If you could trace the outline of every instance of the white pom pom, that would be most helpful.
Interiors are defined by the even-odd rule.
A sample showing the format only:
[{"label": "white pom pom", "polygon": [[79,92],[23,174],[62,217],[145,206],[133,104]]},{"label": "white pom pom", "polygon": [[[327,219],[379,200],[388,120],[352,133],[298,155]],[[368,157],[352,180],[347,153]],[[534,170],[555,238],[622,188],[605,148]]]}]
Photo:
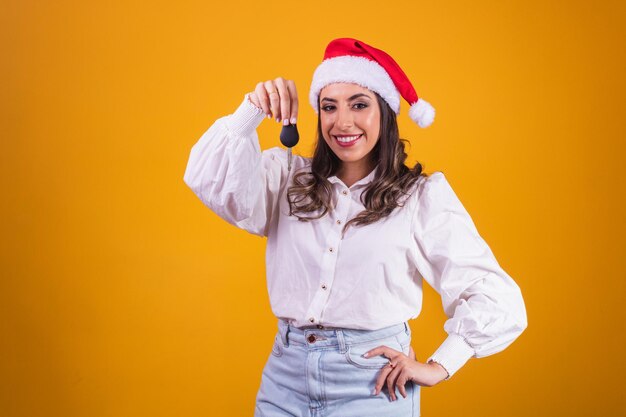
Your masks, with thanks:
[{"label": "white pom pom", "polygon": [[434,120],[435,115],[435,111],[433,107],[429,103],[424,100],[420,98],[419,100],[410,107],[409,114],[410,118],[418,124],[422,128],[428,127]]}]

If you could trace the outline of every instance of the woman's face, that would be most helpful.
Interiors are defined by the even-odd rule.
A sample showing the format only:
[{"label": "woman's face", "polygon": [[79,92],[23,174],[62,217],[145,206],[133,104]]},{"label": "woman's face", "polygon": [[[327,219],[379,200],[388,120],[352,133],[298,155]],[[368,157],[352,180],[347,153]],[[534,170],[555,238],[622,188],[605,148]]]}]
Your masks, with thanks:
[{"label": "woman's face", "polygon": [[345,163],[365,162],[369,164],[370,153],[378,141],[380,132],[380,108],[375,95],[372,91],[353,83],[333,83],[323,88],[320,93],[320,112],[321,128],[325,141],[338,158]]}]

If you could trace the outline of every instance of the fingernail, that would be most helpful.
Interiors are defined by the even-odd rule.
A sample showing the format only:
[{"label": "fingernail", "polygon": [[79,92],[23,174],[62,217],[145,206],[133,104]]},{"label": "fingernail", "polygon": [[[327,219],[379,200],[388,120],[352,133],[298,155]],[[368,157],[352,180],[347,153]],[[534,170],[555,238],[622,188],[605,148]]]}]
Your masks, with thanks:
[{"label": "fingernail", "polygon": [[375,389],[372,391],[372,395],[375,396],[377,395],[376,389]]},{"label": "fingernail", "polygon": [[289,125],[289,119],[284,119],[283,121],[283,125],[285,126]]},{"label": "fingernail", "polygon": [[270,119],[271,119],[271,114],[267,114],[267,118]]},{"label": "fingernail", "polygon": [[296,120],[295,116],[294,118],[291,118],[291,124],[295,125],[297,120]]},{"label": "fingernail", "polygon": [[361,356],[366,358],[369,357],[369,353],[367,352],[365,352],[365,353]]},{"label": "fingernail", "polygon": [[278,117],[276,117],[276,122],[280,122],[280,118]]}]

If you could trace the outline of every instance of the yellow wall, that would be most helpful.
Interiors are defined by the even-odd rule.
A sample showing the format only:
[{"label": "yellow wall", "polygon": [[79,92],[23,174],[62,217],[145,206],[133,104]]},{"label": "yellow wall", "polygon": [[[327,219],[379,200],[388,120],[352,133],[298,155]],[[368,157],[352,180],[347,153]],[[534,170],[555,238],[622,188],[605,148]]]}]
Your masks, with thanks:
[{"label": "yellow wall", "polygon": [[[210,2],[64,1],[3,1],[0,12],[2,62],[0,66],[2,106],[0,172],[2,190],[0,248],[0,416],[252,416],[254,398],[275,330],[264,283],[264,240],[231,227],[207,209],[182,181],[190,148],[215,119],[232,112],[257,82],[281,76],[294,79],[303,99],[299,125],[302,138],[298,152],[311,153],[316,116],[306,101],[310,79],[328,41],[336,37],[357,37],[392,54],[412,79],[419,94],[436,106],[437,118],[431,129],[420,129],[408,119],[406,102],[399,119],[402,136],[412,140],[410,161],[421,160],[428,172],[443,170],[500,262],[521,286],[528,308],[529,328],[505,353],[469,362],[452,380],[421,392],[424,416],[613,416],[626,414],[623,390],[625,244],[624,187],[625,2],[468,1],[336,2],[232,1],[216,6]],[[437,294],[428,288],[423,315],[412,323],[417,357],[423,361],[444,340],[443,315]],[[279,126],[267,119],[259,129],[263,149],[278,145]]]}]

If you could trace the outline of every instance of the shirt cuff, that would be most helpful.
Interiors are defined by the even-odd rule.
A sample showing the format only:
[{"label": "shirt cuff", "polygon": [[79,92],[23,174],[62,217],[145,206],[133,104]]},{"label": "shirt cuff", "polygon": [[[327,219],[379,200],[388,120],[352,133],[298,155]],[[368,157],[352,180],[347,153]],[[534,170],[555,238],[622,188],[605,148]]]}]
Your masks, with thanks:
[{"label": "shirt cuff", "polygon": [[449,335],[432,356],[426,362],[435,362],[443,366],[448,373],[448,375],[445,379],[449,379],[455,373],[475,354],[475,350],[460,336],[455,334],[449,334]]},{"label": "shirt cuff", "polygon": [[256,130],[265,117],[263,110],[255,106],[249,99],[249,92],[245,96],[243,101],[235,112],[229,116],[227,123],[227,127],[229,131],[233,132],[236,136],[240,136],[250,134]]}]

